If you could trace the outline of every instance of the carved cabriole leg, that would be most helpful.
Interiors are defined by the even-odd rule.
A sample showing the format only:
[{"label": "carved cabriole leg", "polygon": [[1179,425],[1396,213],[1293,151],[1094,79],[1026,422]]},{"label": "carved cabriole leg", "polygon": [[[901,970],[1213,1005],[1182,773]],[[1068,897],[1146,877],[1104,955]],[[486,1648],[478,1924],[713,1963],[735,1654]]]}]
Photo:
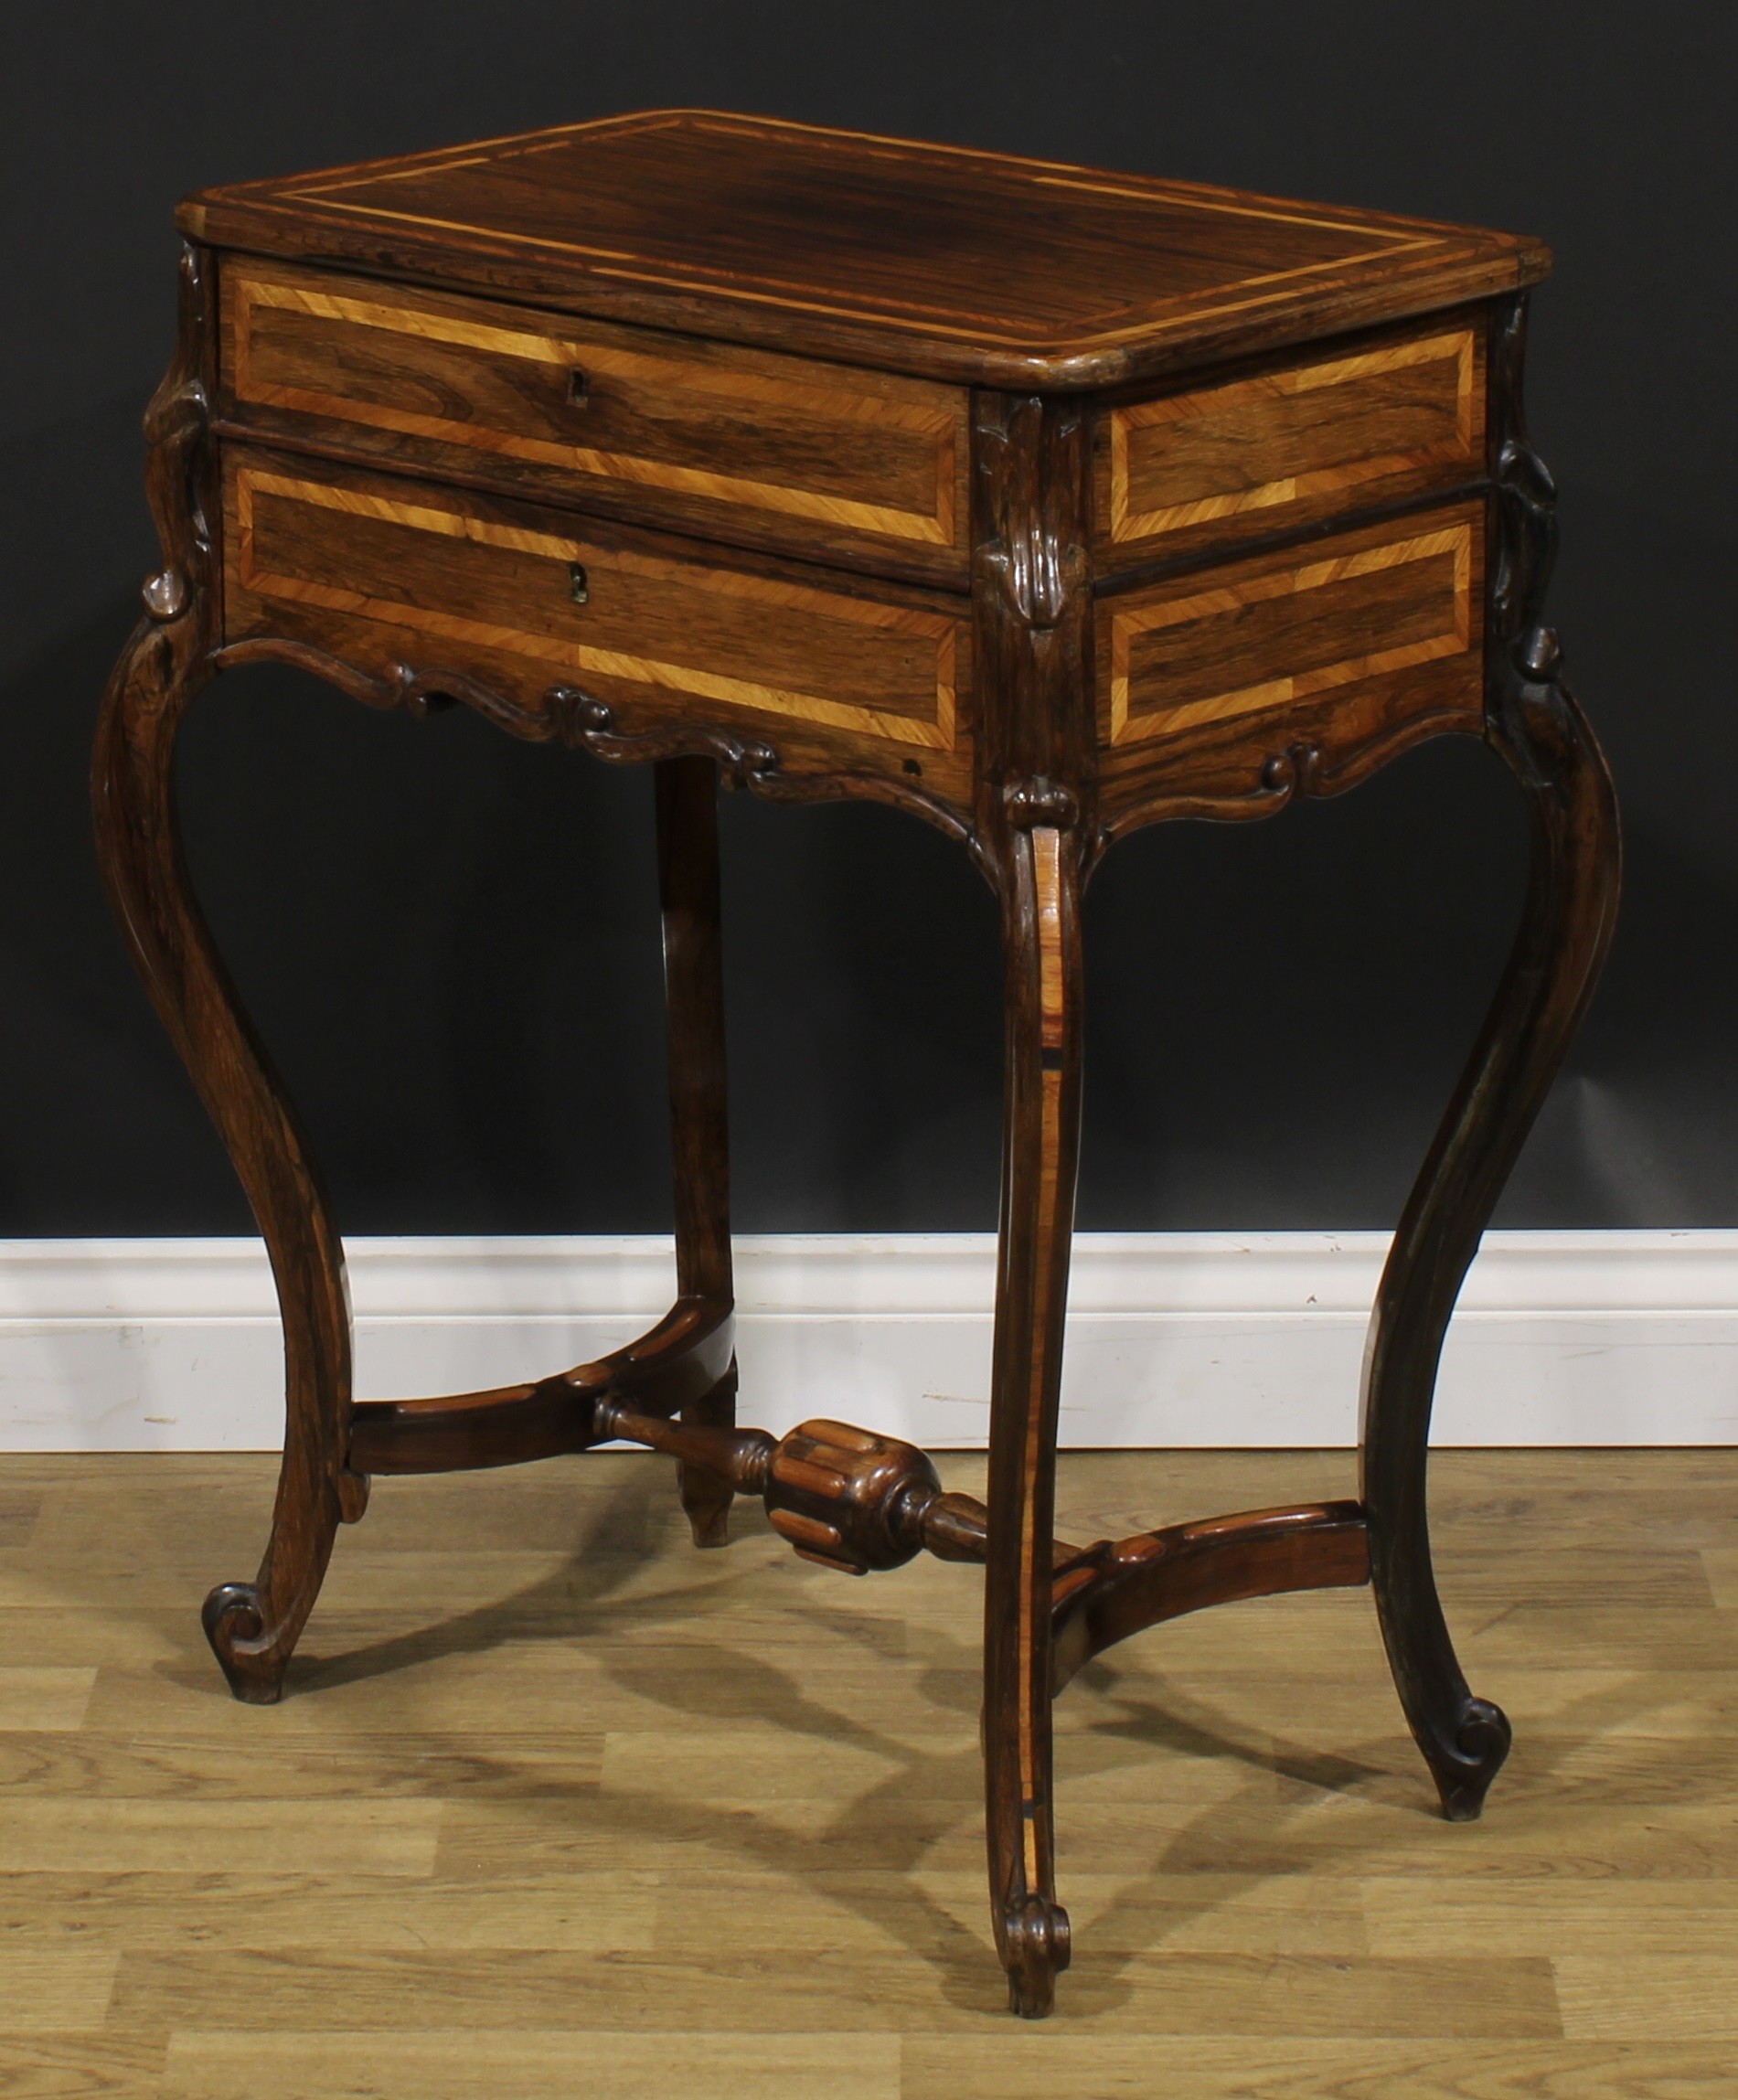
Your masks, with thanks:
[{"label": "carved cabriole leg", "polygon": [[271,1535],[254,1583],[225,1584],[207,1599],[205,1626],[236,1697],[258,1704],[277,1700],[288,1658],[317,1594],[338,1522],[362,1514],[368,1482],[345,1471],[350,1406],[350,1327],[342,1253],[306,1143],[215,949],[191,890],[177,827],[172,773],[176,738],[189,701],[209,677],[216,619],[204,510],[208,472],[206,430],[210,336],[206,264],[196,250],[183,257],[180,347],[147,413],[148,485],[165,565],[144,588],[147,613],[117,665],[101,708],[92,770],[98,850],[109,892],[138,968],[236,1167],[270,1253],[283,1316],[286,1365],[286,1437]]},{"label": "carved cabriole leg", "polygon": [[1616,801],[1605,762],[1583,715],[1560,679],[1557,637],[1540,622],[1554,546],[1554,488],[1527,441],[1519,403],[1525,302],[1498,310],[1492,341],[1494,538],[1487,632],[1487,739],[1513,770],[1531,805],[1532,864],[1519,932],[1488,1018],[1401,1221],[1379,1294],[1366,1353],[1363,1406],[1363,1495],[1369,1512],[1372,1581],[1383,1634],[1406,1715],[1452,1820],[1473,1820],[1511,1742],[1501,1711],[1470,1693],[1450,1642],[1431,1570],[1425,1487],[1430,1407],[1445,1329],[1480,1235],[1591,997],[1612,935],[1620,882],[1620,847]]},{"label": "carved cabriole leg", "polygon": [[1014,835],[1003,910],[1007,1017],[1004,1165],[991,1403],[985,1679],[986,1817],[993,1909],[1014,2010],[1032,2018],[1050,2009],[1054,1975],[1069,1963],[1069,1925],[1055,1895],[1050,1722],[1052,1560],[1056,1432],[1079,1138],[1081,980],[1078,863],[1073,835],[1045,827]]},{"label": "carved cabriole leg", "polygon": [[1070,1953],[1068,1915],[1055,1900],[1050,1726],[1055,1439],[1078,1150],[1081,1042],[1080,892],[1096,813],[1090,546],[1090,427],[1078,399],[978,393],[973,399],[974,648],[979,713],[976,832],[1002,910],[1006,1030],[1002,1199],[991,1399],[985,1654],[986,1831],[993,1923],[1015,2012],[1044,2016]]},{"label": "carved cabriole leg", "polygon": [[350,1329],[342,1253],[305,1141],[225,973],[191,892],[176,826],[171,773],[176,736],[190,697],[206,680],[204,659],[191,656],[182,635],[197,617],[197,598],[182,620],[163,627],[143,624],[116,668],[101,714],[94,773],[100,849],[109,890],[142,975],[235,1164],[271,1255],[283,1319],[286,1383],[285,1442],[271,1534],[254,1583],[225,1584],[210,1593],[203,1615],[207,1633],[236,1697],[254,1704],[277,1700],[288,1659],[319,1592],[338,1522],[362,1514],[368,1483],[345,1472],[350,1403]]},{"label": "carved cabriole leg", "polygon": [[[659,761],[655,772],[668,1030],[678,1296],[730,1304],[733,1290],[730,1231],[728,1126],[717,805],[719,768],[709,757],[684,756]],[[679,1494],[698,1547],[726,1545],[732,1485],[720,1474],[683,1459],[678,1462]],[[709,1394],[681,1410],[685,1422],[728,1430],[735,1420],[736,1365],[732,1357],[728,1371]]]}]

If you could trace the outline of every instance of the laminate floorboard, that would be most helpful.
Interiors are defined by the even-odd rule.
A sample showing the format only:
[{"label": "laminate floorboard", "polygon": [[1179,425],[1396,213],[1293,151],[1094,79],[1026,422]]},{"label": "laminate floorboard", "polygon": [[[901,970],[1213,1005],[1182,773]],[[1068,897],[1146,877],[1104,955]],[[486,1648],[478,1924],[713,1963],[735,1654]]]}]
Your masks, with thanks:
[{"label": "laminate floorboard", "polygon": [[[692,1551],[665,1460],[605,1453],[521,1470],[379,1483],[363,1524],[345,1532],[279,1709],[234,1704],[197,1628],[206,1588],[252,1572],[270,1509],[274,1462],[250,1456],[0,1458],[0,2097],[11,2100],[1731,2100],[1738,2092],[1738,1451],[1441,1453],[1434,1479],[1442,1590],[1471,1683],[1509,1710],[1517,1744],[1479,1825],[1444,1824],[1392,1695],[1367,1592],[1245,1603],[1155,1629],[1089,1665],[1059,1704],[1060,1876],[1078,1948],[1048,2024],[1008,2020],[986,1914],[977,1743],[979,1574],[931,1562],[855,1584],[797,1562],[749,1508],[726,1553]],[[1062,1459],[1061,1535],[1082,1540],[1209,1513],[1351,1491],[1347,1454],[1112,1453]],[[977,1489],[981,1460],[944,1461],[948,1486]]]}]

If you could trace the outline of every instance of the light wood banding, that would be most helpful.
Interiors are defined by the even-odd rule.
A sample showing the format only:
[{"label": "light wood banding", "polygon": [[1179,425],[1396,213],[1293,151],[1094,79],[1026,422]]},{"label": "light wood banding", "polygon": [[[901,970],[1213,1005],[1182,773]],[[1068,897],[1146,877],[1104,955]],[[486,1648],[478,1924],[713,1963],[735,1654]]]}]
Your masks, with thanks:
[{"label": "light wood banding", "polygon": [[1467,325],[1428,332],[1109,410],[1101,448],[1101,493],[1113,549],[1178,552],[1203,541],[1282,529],[1304,519],[1346,511],[1476,476],[1483,456],[1483,357],[1482,333]]},{"label": "light wood banding", "polygon": [[1054,827],[1040,826],[1032,833],[1040,943],[1041,1046],[1048,1051],[1062,1048],[1066,1022],[1062,948],[1061,879],[1061,837]]},{"label": "light wood banding", "polygon": [[1113,748],[1287,706],[1296,700],[1472,650],[1476,521],[1465,515],[1422,530],[1410,519],[1351,549],[1243,564],[1209,582],[1197,575],[1112,602],[1108,614],[1110,674],[1107,740]]},{"label": "light wood banding", "polygon": [[398,465],[452,466],[453,452],[479,456],[484,472],[506,464],[572,488],[598,483],[676,499],[716,514],[746,513],[923,549],[954,549],[962,541],[965,397],[944,386],[562,317],[318,272],[235,262],[224,275],[226,384],[229,411],[245,421],[265,410],[273,434],[284,435],[283,416],[348,427]]},{"label": "light wood banding", "polygon": [[[783,720],[942,754],[956,743],[956,620],[943,613],[672,556],[615,536],[577,534],[474,511],[445,491],[286,471],[291,463],[240,456],[226,476],[230,634],[269,626],[290,610],[385,624],[426,658],[436,642],[459,669],[482,654],[528,662],[548,687],[570,679],[609,699],[624,690],[654,713]],[[586,603],[572,600],[573,564],[585,570]]]},{"label": "light wood banding", "polygon": [[1545,274],[1541,244],[1516,236],[1157,178],[709,111],[648,111],[431,153],[205,191],[183,204],[179,223],[188,237],[256,256],[322,257],[339,266],[690,334],[1006,390],[1115,385],[1440,310],[1515,289]]}]

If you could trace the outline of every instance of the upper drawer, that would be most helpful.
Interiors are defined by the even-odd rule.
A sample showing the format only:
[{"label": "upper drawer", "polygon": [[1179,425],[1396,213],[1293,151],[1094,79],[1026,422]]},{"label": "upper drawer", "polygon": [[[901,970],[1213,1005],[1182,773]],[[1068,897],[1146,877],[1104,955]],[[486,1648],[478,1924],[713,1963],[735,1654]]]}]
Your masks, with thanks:
[{"label": "upper drawer", "polygon": [[1470,478],[1482,472],[1484,436],[1484,338],[1482,324],[1460,317],[1446,325],[1439,315],[1432,325],[1346,352],[1286,364],[1229,381],[1110,409],[1102,420],[1098,448],[1098,508],[1106,565],[1179,553],[1276,530]]},{"label": "upper drawer", "polygon": [[965,572],[968,431],[965,392],[927,382],[476,301],[439,297],[399,285],[229,257],[222,271],[224,411],[273,439],[365,454],[398,469],[460,476],[662,524],[941,579]]}]

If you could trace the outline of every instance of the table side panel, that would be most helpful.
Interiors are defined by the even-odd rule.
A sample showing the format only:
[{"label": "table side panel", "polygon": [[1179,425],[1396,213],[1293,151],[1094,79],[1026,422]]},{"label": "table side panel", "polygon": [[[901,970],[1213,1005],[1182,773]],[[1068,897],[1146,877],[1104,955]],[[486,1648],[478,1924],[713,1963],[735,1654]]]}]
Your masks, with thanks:
[{"label": "table side panel", "polygon": [[309,644],[382,677],[398,666],[457,672],[539,714],[552,688],[573,685],[610,705],[625,733],[681,721],[774,744],[787,771],[869,768],[968,803],[971,756],[963,695],[969,679],[969,622],[950,600],[895,586],[836,588],[698,550],[602,523],[230,444],[223,471],[227,641],[270,634]]},{"label": "table side panel", "polygon": [[1302,773],[1319,793],[1350,784],[1390,753],[1438,730],[1482,727],[1485,503],[1480,497],[1105,596],[1097,610],[1097,698],[1102,794],[1111,818],[1179,796],[1258,797]]},{"label": "table side panel", "polygon": [[958,388],[477,300],[435,296],[402,285],[229,255],[221,272],[223,415],[276,442],[309,442],[402,471],[479,479],[545,499],[626,510],[668,526],[813,553],[845,552],[946,582],[963,580],[965,560],[968,398]]},{"label": "table side panel", "polygon": [[1485,316],[1460,311],[1383,337],[1367,338],[1300,359],[1274,363],[1222,379],[1106,408],[1100,418],[1093,457],[1100,564],[1105,571],[1281,531],[1477,479],[1483,468],[1486,380]]}]

